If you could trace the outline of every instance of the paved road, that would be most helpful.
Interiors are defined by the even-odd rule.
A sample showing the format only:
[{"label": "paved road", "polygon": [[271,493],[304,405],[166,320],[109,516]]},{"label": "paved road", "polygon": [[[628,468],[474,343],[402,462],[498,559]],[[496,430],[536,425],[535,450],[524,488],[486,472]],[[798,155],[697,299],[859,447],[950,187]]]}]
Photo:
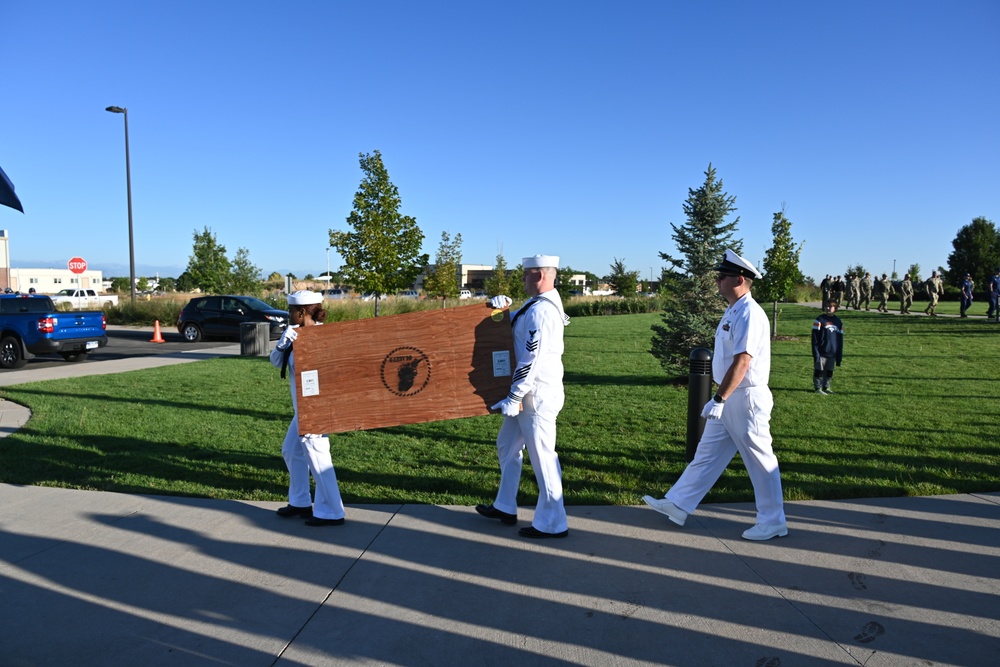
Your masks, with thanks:
[{"label": "paved road", "polygon": [[[125,359],[135,357],[214,350],[234,345],[234,341],[202,341],[196,344],[186,343],[175,329],[161,328],[162,337],[167,342],[158,344],[151,342],[154,332],[152,327],[125,327],[111,325],[107,329],[108,345],[93,352],[83,361],[72,363],[91,364],[110,360]],[[56,368],[68,363],[55,354],[31,358],[22,370],[45,369]]]}]

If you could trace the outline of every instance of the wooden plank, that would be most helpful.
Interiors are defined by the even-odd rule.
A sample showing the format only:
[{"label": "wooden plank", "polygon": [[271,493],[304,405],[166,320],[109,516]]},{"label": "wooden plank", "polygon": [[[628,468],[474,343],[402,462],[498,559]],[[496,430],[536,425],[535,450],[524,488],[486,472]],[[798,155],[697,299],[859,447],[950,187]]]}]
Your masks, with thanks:
[{"label": "wooden plank", "polygon": [[300,434],[344,432],[489,414],[489,407],[507,396],[515,361],[509,311],[480,304],[301,328],[294,344]]}]

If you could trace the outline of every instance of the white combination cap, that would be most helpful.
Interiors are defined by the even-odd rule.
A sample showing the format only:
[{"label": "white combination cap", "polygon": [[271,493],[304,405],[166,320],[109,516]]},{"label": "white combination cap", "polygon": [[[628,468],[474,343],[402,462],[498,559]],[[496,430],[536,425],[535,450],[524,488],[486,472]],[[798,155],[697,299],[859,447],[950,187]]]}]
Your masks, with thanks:
[{"label": "white combination cap", "polygon": [[293,293],[288,296],[288,305],[301,306],[323,303],[323,297],[320,293],[308,290],[301,290]]},{"label": "white combination cap", "polygon": [[740,275],[751,278],[760,279],[762,276],[752,264],[731,250],[727,249],[724,260],[714,270],[735,275]]},{"label": "white combination cap", "polygon": [[530,257],[526,257],[522,259],[522,267],[526,269],[533,268],[545,268],[547,267],[558,268],[560,259],[558,256],[546,255],[537,255]]}]

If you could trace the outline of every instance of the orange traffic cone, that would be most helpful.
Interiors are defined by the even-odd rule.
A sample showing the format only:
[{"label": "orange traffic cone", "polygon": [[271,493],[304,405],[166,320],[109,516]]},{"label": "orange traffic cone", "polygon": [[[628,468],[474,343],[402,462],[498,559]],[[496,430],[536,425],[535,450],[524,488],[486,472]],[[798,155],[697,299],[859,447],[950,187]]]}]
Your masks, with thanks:
[{"label": "orange traffic cone", "polygon": [[158,343],[164,343],[166,342],[161,333],[160,323],[156,319],[154,329],[154,334],[153,339],[149,342]]}]

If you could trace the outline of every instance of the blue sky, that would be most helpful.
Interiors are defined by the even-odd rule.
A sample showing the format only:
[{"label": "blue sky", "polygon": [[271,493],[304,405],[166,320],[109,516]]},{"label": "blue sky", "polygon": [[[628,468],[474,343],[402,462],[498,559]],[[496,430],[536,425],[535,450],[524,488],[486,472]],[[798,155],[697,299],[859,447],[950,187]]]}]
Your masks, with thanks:
[{"label": "blue sky", "polygon": [[344,229],[361,176],[357,154],[379,150],[402,199],[402,213],[416,217],[432,259],[443,231],[462,234],[464,262],[490,264],[501,251],[511,265],[530,253],[559,254],[563,265],[604,275],[616,257],[645,278],[662,267],[658,252],[676,253],[669,223],[684,223],[682,205],[711,162],[735,203],[746,257],[758,264],[771,244],[772,213],[785,208],[795,240],[803,242],[801,269],[818,280],[860,262],[875,273],[920,264],[924,275],[946,263],[956,232],[978,215],[1000,222],[1000,6],[995,0],[790,2],[454,2],[54,1],[0,0],[0,56],[6,79],[0,107],[0,164],[16,186],[26,214],[0,207],[0,227],[9,231],[12,267],[62,267],[75,254],[112,276],[129,274],[123,118],[104,111],[109,104],[128,107],[137,273],[177,276],[187,265],[195,232],[209,226],[232,257],[243,246],[263,272],[322,273],[327,267],[328,229]]}]

